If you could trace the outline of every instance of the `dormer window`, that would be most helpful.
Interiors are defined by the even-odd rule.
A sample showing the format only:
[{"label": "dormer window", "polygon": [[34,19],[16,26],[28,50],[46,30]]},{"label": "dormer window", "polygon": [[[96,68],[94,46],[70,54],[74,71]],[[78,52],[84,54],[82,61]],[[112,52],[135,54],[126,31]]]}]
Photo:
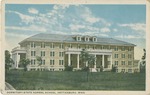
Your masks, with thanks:
[{"label": "dormer window", "polygon": [[92,40],[94,41],[92,42],[97,42],[97,38],[95,37],[94,36]]},{"label": "dormer window", "polygon": [[76,40],[79,41],[81,41],[81,37],[80,36],[76,36]]},{"label": "dormer window", "polygon": [[87,37],[86,36],[84,40],[86,41],[89,41],[89,38]]}]

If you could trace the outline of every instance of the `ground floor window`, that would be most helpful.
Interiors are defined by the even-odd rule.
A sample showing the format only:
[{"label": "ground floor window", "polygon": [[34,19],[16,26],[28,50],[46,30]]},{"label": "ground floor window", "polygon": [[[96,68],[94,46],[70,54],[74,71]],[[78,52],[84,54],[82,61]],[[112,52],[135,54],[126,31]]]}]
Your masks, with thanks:
[{"label": "ground floor window", "polygon": [[132,69],[128,69],[128,72],[131,73],[132,73]]}]

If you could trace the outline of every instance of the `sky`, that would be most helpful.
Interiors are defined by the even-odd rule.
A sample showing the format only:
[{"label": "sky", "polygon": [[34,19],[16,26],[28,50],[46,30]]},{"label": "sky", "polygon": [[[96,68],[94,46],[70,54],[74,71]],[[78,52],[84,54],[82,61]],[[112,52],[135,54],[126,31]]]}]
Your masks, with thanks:
[{"label": "sky", "polygon": [[146,6],[144,5],[110,5],[104,4],[106,5],[96,4],[92,5],[88,4],[88,5],[85,4],[75,5],[43,4],[6,4],[5,7],[5,32],[6,46],[5,44],[6,49],[10,50],[18,45],[19,42],[28,37],[39,33],[67,34],[72,35],[70,34],[91,35],[101,37],[115,38],[116,39],[132,43],[136,45],[136,48],[140,48],[141,49],[145,48],[146,44]]}]

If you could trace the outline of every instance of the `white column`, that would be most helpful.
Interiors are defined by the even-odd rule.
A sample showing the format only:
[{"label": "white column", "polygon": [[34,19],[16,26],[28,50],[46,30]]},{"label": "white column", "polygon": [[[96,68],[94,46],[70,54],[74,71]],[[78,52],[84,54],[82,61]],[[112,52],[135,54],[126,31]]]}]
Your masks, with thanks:
[{"label": "white column", "polygon": [[104,69],[104,55],[102,55],[102,65]]},{"label": "white column", "polygon": [[77,54],[77,69],[79,69],[79,54]]},{"label": "white column", "polygon": [[112,70],[112,55],[110,55],[110,59],[111,63],[110,61],[111,65],[110,67]]},{"label": "white column", "polygon": [[95,54],[95,60],[94,67],[96,70],[96,56]]},{"label": "white column", "polygon": [[16,60],[17,58],[16,68],[18,68],[18,65],[20,60],[20,56],[17,52],[17,54],[16,58],[17,56]]},{"label": "white column", "polygon": [[86,62],[86,68],[88,66],[88,62]]},{"label": "white column", "polygon": [[70,63],[70,52],[68,55],[68,66],[72,65]]}]

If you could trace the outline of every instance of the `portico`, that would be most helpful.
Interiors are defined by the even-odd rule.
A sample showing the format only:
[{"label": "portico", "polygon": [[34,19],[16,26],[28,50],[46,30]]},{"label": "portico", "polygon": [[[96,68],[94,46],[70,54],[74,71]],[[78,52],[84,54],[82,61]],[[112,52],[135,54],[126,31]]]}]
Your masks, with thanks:
[{"label": "portico", "polygon": [[[89,67],[93,69],[94,68],[95,70],[101,66],[103,67],[103,70],[111,70],[112,68],[112,50],[106,50],[102,49],[104,50],[98,49],[94,49],[96,50],[91,49],[87,49],[87,50],[89,53],[90,54],[95,55],[96,59],[95,64]],[[65,51],[67,61],[65,62],[68,62],[68,66],[71,66],[71,64],[74,68],[75,69],[79,70],[80,69],[83,67],[83,63],[82,65],[80,59],[80,54],[82,50],[83,49],[79,49],[67,48]],[[86,66],[88,66],[88,63],[86,63]]]},{"label": "portico", "polygon": [[16,47],[12,50],[12,58],[14,62],[15,63],[13,67],[17,69],[18,69],[20,59],[22,58],[26,58],[26,50],[24,48]]}]

